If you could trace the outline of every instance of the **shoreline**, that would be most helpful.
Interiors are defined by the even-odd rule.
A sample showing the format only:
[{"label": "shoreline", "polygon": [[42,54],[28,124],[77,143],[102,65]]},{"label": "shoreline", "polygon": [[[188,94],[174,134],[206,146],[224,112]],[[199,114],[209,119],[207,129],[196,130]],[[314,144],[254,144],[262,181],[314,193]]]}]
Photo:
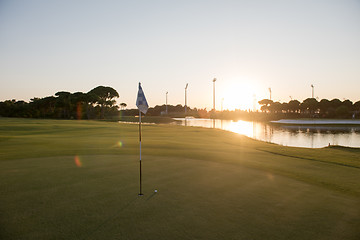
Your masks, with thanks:
[{"label": "shoreline", "polygon": [[274,121],[270,121],[270,123],[278,124],[291,125],[360,125],[360,120],[349,120],[343,119],[345,120],[333,119],[319,119],[315,120],[305,119],[282,119],[280,120]]}]

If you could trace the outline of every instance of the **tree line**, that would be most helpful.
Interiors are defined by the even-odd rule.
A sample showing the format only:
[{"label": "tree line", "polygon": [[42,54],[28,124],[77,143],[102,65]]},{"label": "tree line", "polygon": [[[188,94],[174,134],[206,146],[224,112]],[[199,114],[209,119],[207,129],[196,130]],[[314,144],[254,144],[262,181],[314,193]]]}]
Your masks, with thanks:
[{"label": "tree line", "polygon": [[272,100],[266,99],[259,101],[261,111],[265,113],[272,114],[276,115],[277,114],[294,117],[308,117],[331,118],[359,118],[360,108],[360,100],[354,103],[350,100],[346,100],[342,101],[336,98],[331,100],[326,99],[322,99],[319,101],[315,98],[308,98],[301,102],[297,100],[292,100],[287,103],[273,102]]},{"label": "tree line", "polygon": [[[127,103],[121,103],[117,106],[115,98],[119,98],[118,92],[111,87],[99,86],[86,93],[80,92],[71,93],[66,91],[57,92],[54,96],[49,96],[42,98],[32,98],[30,102],[11,100],[0,102],[0,117],[46,118],[67,119],[118,119],[122,116],[138,116],[138,109],[126,109]],[[292,100],[288,102],[275,102],[269,99],[264,99],[258,102],[261,106],[260,111],[227,110],[219,111],[186,107],[186,115],[185,112],[185,107],[179,104],[175,106],[171,105],[159,105],[148,108],[147,116],[157,116],[180,117],[191,116],[201,118],[210,118],[240,120],[260,120],[260,121],[286,118],[360,118],[360,100],[354,103],[349,100],[342,101],[338,99],[327,100],[327,99],[318,100],[314,98],[309,98],[301,102],[297,100]]]},{"label": "tree line", "polygon": [[[331,100],[323,99],[319,101],[314,98],[309,98],[301,102],[297,100],[290,100],[292,101],[282,103],[273,101],[268,99],[264,99],[258,102],[261,106],[259,111],[253,111],[249,110],[245,111],[239,109],[218,111],[203,109],[191,108],[187,107],[187,116],[206,118],[240,120],[253,120],[260,121],[275,120],[283,118],[329,118],[348,119],[353,118],[360,119],[360,100],[354,103],[349,100],[342,101],[336,98]],[[175,117],[185,117],[185,107],[179,104],[175,106],[168,105],[168,116]],[[166,105],[159,105],[149,109],[147,115],[153,116],[166,115]],[[126,110],[127,115],[138,115],[138,109],[132,109],[130,110]]]},{"label": "tree line", "polygon": [[[118,114],[119,106],[117,106],[115,98],[119,97],[118,91],[110,87],[99,86],[86,93],[80,92],[71,93],[66,91],[62,91],[55,93],[55,96],[49,96],[42,98],[32,98],[30,102],[11,100],[0,102],[0,116],[5,117],[43,118],[72,119],[103,119],[108,116],[112,116]],[[120,106],[124,107],[125,103],[120,104]]]}]

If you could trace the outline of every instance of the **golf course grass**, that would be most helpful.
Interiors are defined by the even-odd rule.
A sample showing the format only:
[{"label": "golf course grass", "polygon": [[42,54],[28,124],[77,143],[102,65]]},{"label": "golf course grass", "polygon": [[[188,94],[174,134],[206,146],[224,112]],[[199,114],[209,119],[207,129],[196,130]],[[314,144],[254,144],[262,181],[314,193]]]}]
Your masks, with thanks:
[{"label": "golf course grass", "polygon": [[233,133],[215,129],[149,124],[142,127],[142,152],[143,196],[139,196],[139,158],[138,125],[112,122],[0,118],[0,239],[301,239],[360,239],[360,149],[337,147],[317,149],[292,148],[261,142]]}]

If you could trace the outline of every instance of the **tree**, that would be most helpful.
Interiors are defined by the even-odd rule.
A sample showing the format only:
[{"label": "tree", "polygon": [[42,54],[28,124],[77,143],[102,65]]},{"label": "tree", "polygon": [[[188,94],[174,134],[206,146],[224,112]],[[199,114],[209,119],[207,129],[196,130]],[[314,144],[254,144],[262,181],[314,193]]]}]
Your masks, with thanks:
[{"label": "tree", "polygon": [[270,112],[277,113],[283,112],[282,111],[282,104],[279,102],[275,102],[271,103],[271,104],[269,108]]},{"label": "tree", "polygon": [[291,100],[288,104],[288,108],[290,112],[298,112],[300,109],[300,102],[297,100]]},{"label": "tree", "polygon": [[341,118],[349,118],[350,116],[350,112],[349,108],[345,105],[342,105],[338,107],[335,112],[336,112],[336,117]]},{"label": "tree", "polygon": [[60,116],[62,116],[64,118],[70,118],[71,104],[71,92],[61,91],[54,94],[57,96],[56,101],[56,106],[60,108],[61,109],[61,113]]},{"label": "tree", "polygon": [[317,111],[318,111],[319,107],[319,102],[314,98],[308,98],[306,99],[302,102],[300,106],[302,110],[310,112],[311,116],[312,115]]},{"label": "tree", "polygon": [[49,97],[41,98],[32,98],[30,104],[29,103],[31,115],[33,117],[50,118],[54,117],[55,113],[56,101],[57,101],[55,97],[51,96],[47,96]]},{"label": "tree", "polygon": [[119,96],[118,92],[114,89],[110,87],[99,86],[89,91],[90,94],[94,94],[97,98],[97,102],[101,107],[101,118],[104,118],[105,116],[105,109],[106,107],[110,108],[114,105],[116,101],[114,100],[115,96],[117,99]]},{"label": "tree", "polygon": [[322,99],[319,103],[319,107],[321,116],[327,116],[328,114],[328,112],[331,107],[330,101],[326,99]]},{"label": "tree", "polygon": [[83,107],[86,103],[87,105],[87,97],[85,93],[80,92],[76,92],[71,95],[72,111],[72,116],[74,116],[77,120],[82,119],[83,115]]},{"label": "tree", "polygon": [[49,97],[42,98],[38,100],[39,102],[40,107],[40,111],[43,117],[47,118],[48,117],[54,117],[55,110],[56,98],[52,96],[47,96]]},{"label": "tree", "polygon": [[88,93],[85,94],[85,98],[86,112],[87,119],[91,119],[93,117],[94,105],[97,101],[98,97],[93,93],[88,92]]},{"label": "tree", "polygon": [[124,110],[127,106],[127,104],[125,103],[120,103],[121,110]]},{"label": "tree", "polygon": [[266,99],[262,99],[264,100],[260,100],[258,103],[261,105],[262,105],[260,109],[264,112],[266,112],[270,110],[270,106],[273,102],[272,100]]},{"label": "tree", "polygon": [[353,106],[354,112],[354,116],[358,116],[358,114],[360,111],[360,101],[358,101],[354,103]]},{"label": "tree", "polygon": [[290,111],[289,108],[289,103],[283,102],[282,104],[281,102],[281,107],[283,112],[289,112]]},{"label": "tree", "polygon": [[342,103],[342,106],[346,106],[348,109],[352,109],[353,105],[352,101],[351,101],[347,99],[348,100],[344,100]]},{"label": "tree", "polygon": [[336,109],[342,105],[342,102],[338,99],[332,99],[330,102],[331,107],[335,109]]},{"label": "tree", "polygon": [[3,102],[0,102],[0,116],[3,117],[26,117],[30,116],[30,114],[28,110],[29,109],[28,106],[29,104],[21,100],[20,101],[16,101],[15,99],[11,100],[7,100]]},{"label": "tree", "polygon": [[354,103],[353,107],[355,111],[360,111],[360,101],[358,101]]}]

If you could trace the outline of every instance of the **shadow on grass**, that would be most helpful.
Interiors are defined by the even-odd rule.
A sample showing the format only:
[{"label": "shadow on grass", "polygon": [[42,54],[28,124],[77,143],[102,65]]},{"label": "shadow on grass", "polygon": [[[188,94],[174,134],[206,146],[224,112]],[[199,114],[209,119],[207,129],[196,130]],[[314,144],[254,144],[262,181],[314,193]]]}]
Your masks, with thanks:
[{"label": "shadow on grass", "polygon": [[158,193],[155,192],[149,196],[146,200],[147,201],[148,201],[152,198]]}]

